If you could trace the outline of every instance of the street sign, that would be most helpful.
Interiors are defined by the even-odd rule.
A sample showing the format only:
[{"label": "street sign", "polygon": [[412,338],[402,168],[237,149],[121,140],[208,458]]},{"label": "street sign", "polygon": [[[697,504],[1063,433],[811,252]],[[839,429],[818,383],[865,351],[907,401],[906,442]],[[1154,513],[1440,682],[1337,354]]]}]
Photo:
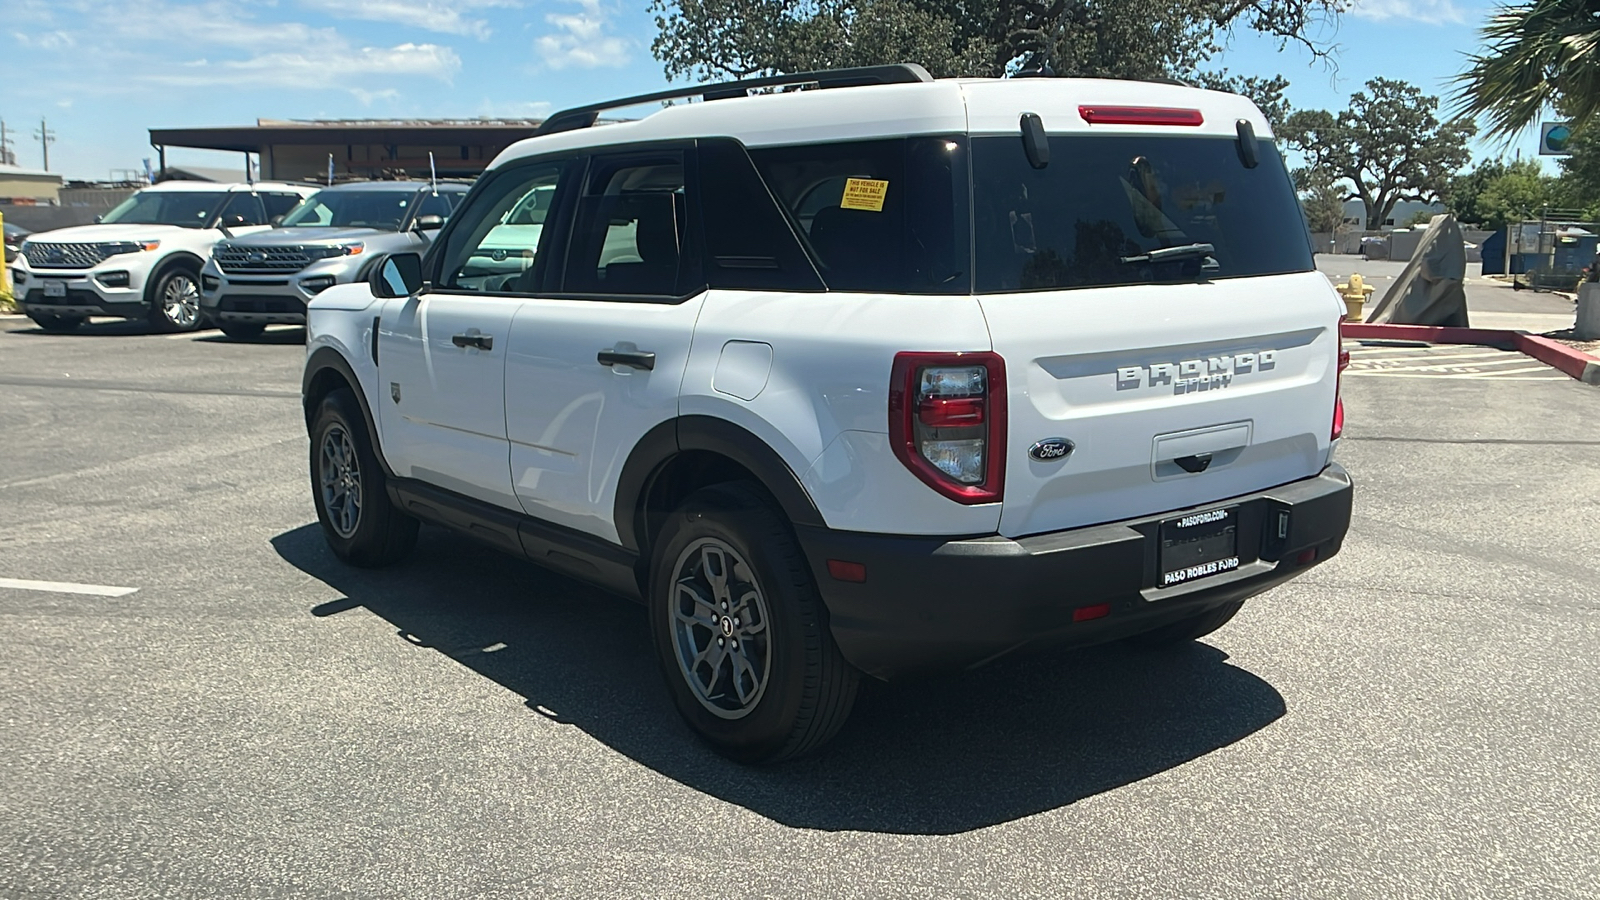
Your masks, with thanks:
[{"label": "street sign", "polygon": [[1568,123],[1554,122],[1541,123],[1539,151],[1539,155],[1566,156],[1571,155],[1569,144],[1571,136],[1571,131]]}]

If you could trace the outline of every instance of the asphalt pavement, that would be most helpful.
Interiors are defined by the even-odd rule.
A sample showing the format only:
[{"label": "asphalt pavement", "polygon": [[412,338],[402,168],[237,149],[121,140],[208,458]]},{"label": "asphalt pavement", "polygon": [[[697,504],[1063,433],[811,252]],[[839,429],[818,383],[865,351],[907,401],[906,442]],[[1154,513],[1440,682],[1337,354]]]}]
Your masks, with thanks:
[{"label": "asphalt pavement", "polygon": [[51,337],[12,317],[0,321],[0,897],[28,898],[483,897],[1595,897],[1600,879],[1600,477],[1600,390],[1565,379],[1347,377],[1348,433],[1338,453],[1357,481],[1356,521],[1341,556],[1250,603],[1229,627],[1175,654],[1110,647],[1007,661],[965,675],[868,689],[841,736],[820,756],[775,768],[740,768],[707,752],[680,723],[659,681],[640,608],[428,527],[413,558],[390,571],[351,570],[331,557],[314,522],[297,388],[303,350],[293,329],[241,345],[212,332],[171,338],[112,323]]}]

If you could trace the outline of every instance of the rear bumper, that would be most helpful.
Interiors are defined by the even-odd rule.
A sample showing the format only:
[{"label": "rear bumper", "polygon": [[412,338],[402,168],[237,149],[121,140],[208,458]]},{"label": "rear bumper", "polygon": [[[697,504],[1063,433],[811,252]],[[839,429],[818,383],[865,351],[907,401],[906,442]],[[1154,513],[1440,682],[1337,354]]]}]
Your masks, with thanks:
[{"label": "rear bumper", "polygon": [[[1174,510],[1160,515],[1016,539],[994,536],[957,539],[860,533],[801,526],[796,529],[830,614],[832,632],[845,657],[861,670],[881,678],[976,666],[1025,647],[1097,644],[1140,633],[1260,593],[1337,554],[1350,522],[1353,488],[1345,470],[1334,464],[1315,477],[1197,508],[1238,507],[1238,569],[1168,588],[1159,588],[1158,555],[1160,522],[1194,510]],[[865,564],[868,581],[850,584],[830,576],[829,559]],[[1085,621],[1074,621],[1075,610],[1101,604],[1110,604],[1109,614]],[[1287,512],[1287,535],[1279,539],[1277,526]]]}]

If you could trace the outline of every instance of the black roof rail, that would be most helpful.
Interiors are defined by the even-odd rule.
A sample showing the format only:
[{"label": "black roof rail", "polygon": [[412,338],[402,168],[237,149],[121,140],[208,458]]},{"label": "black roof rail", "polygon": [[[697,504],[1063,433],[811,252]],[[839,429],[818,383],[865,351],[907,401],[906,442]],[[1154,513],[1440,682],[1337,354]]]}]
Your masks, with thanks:
[{"label": "black roof rail", "polygon": [[747,96],[751,89],[813,84],[820,88],[830,88],[903,83],[929,83],[934,80],[924,67],[913,63],[817,71],[746,79],[728,82],[693,86],[634,96],[563,110],[552,115],[539,126],[534,136],[539,136],[586,128],[594,125],[603,111],[668,100],[700,96],[706,101]]}]

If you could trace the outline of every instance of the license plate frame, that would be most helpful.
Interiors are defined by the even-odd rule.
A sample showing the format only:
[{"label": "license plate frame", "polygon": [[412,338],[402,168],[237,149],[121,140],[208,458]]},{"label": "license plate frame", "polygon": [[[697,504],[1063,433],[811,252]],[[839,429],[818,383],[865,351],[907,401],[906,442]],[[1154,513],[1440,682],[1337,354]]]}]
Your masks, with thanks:
[{"label": "license plate frame", "polygon": [[42,293],[44,297],[51,298],[65,298],[67,295],[67,284],[63,281],[52,279],[44,279],[42,286]]},{"label": "license plate frame", "polygon": [[1229,506],[1200,511],[1161,521],[1158,533],[1158,588],[1176,587],[1201,579],[1237,570],[1240,564],[1238,552],[1239,506]]}]

